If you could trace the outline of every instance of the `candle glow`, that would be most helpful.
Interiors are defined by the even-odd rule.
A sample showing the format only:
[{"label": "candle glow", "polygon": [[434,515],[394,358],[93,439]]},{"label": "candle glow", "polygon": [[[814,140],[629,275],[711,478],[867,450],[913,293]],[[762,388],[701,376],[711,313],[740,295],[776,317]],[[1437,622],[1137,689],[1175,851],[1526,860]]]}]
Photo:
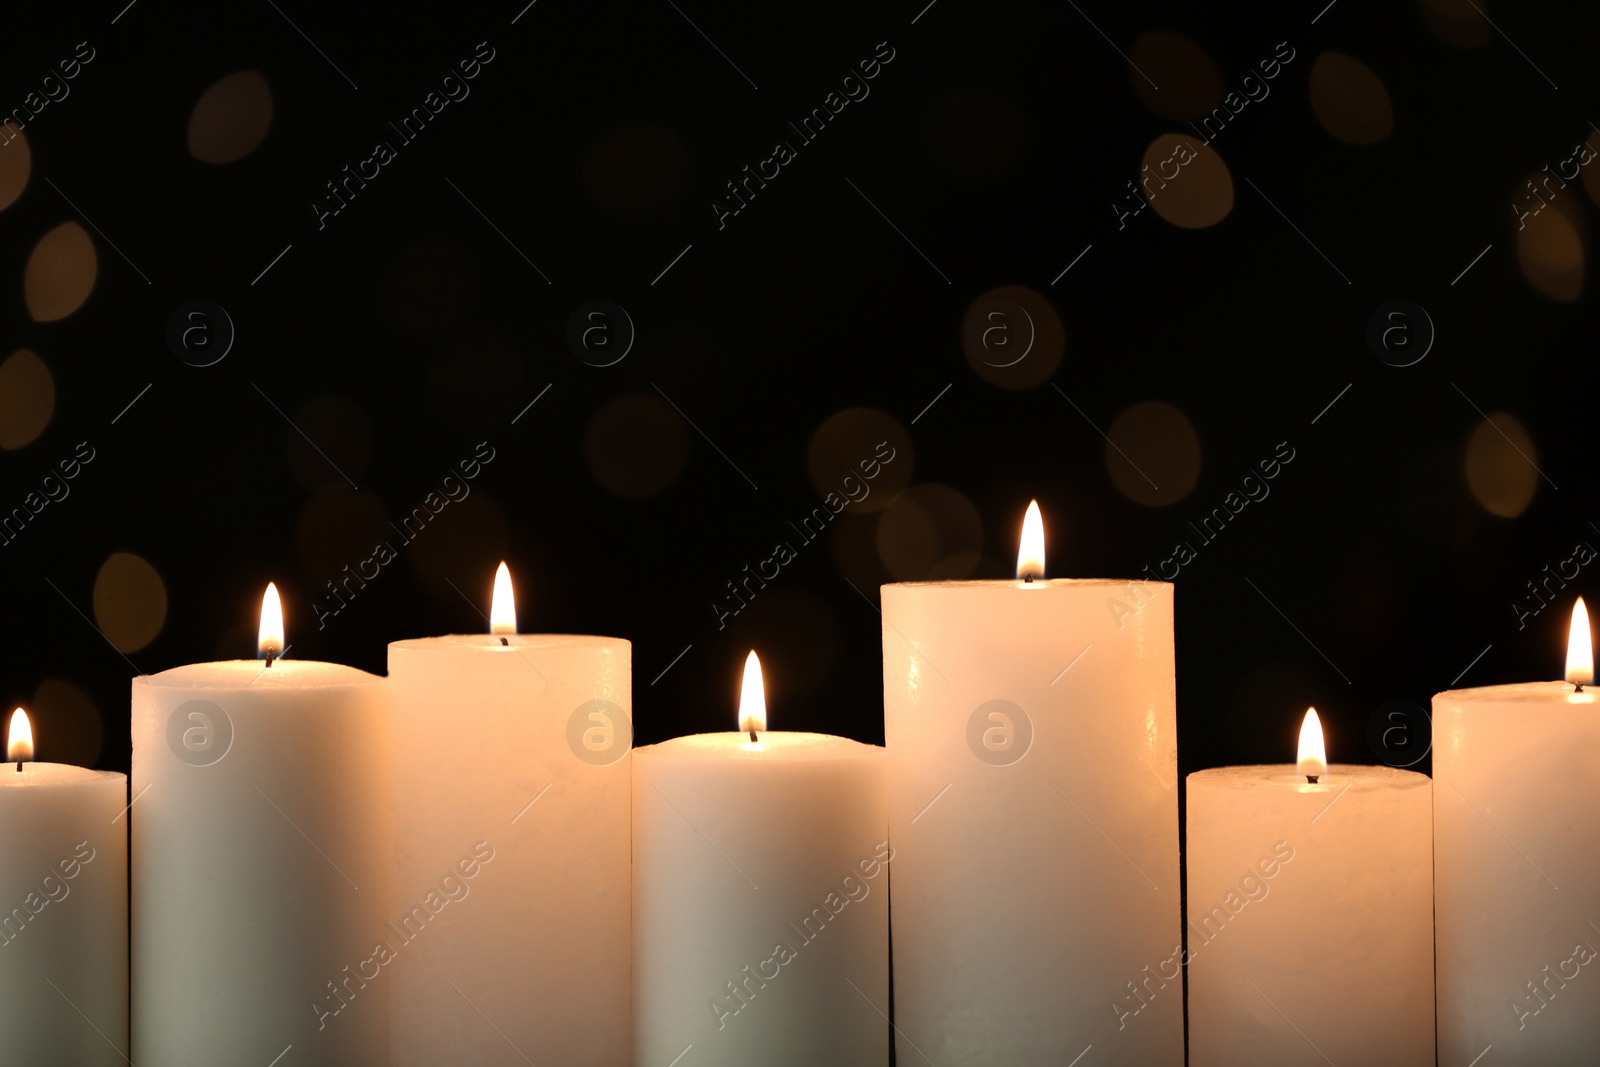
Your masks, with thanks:
[{"label": "candle glow", "polygon": [[269,662],[282,655],[284,648],[284,628],[281,601],[274,583],[269,582],[264,593],[261,608],[258,641],[258,658],[264,658]]},{"label": "candle glow", "polygon": [[1327,764],[1323,731],[1316,711],[1313,706],[1307,710],[1299,735],[1297,765],[1297,771],[1314,781],[1327,773]]},{"label": "candle glow", "polygon": [[7,760],[20,764],[34,759],[34,746],[30,720],[23,708],[19,707],[14,710],[10,723],[7,750]]},{"label": "candle glow", "polygon": [[490,616],[490,634],[500,636],[515,635],[517,631],[516,612],[513,588],[507,565],[502,560],[497,569],[494,580]]},{"label": "candle glow", "polygon": [[1565,680],[1580,688],[1593,682],[1594,676],[1592,642],[1590,624],[1583,600],[1580,596],[1574,605],[1571,620],[1566,661]]},{"label": "candle glow", "polygon": [[1032,500],[1026,510],[1021,533],[1016,571],[1017,579],[1027,581],[1043,578],[1045,573],[1044,534],[1041,515],[1037,500]]},{"label": "candle glow", "polygon": [[763,678],[760,663],[753,649],[747,657],[743,676],[739,709],[739,730],[751,734],[751,740],[755,742],[757,733],[767,729],[767,719]]}]

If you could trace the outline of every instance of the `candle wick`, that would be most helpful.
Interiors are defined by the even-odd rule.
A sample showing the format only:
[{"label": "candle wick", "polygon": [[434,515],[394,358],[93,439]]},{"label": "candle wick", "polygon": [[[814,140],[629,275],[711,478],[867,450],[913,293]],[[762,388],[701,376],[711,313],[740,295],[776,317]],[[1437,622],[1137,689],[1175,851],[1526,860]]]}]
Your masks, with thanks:
[{"label": "candle wick", "polygon": [[24,761],[20,759],[17,760],[16,769],[17,773],[21,774],[23,770],[23,765]]},{"label": "candle wick", "polygon": [[749,735],[751,743],[757,743],[758,741],[757,730],[752,726],[749,730]]},{"label": "candle wick", "polygon": [[270,650],[268,650],[265,655],[265,668],[271,668],[278,654]]},{"label": "candle wick", "polygon": [[1308,775],[1306,776],[1309,784],[1318,784],[1319,779],[1319,775]]},{"label": "candle wick", "polygon": [[1582,693],[1584,688],[1582,683],[1574,683],[1575,686],[1574,693]]},{"label": "candle wick", "polygon": [[500,644],[504,647],[509,647],[509,642],[507,636],[500,636],[499,638]]}]

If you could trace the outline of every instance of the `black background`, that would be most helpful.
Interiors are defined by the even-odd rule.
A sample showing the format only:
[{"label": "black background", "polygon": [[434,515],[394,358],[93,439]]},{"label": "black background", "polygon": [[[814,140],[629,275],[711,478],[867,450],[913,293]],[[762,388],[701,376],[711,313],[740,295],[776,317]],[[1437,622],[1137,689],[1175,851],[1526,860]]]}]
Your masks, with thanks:
[{"label": "black background", "polygon": [[[0,698],[25,703],[51,678],[81,690],[104,724],[39,709],[39,758],[50,759],[53,728],[85,762],[126,771],[128,676],[198,660],[251,655],[259,591],[269,578],[283,589],[293,654],[381,671],[390,639],[479,629],[493,563],[504,555],[518,580],[522,630],[609,633],[633,641],[637,741],[730,727],[744,652],[763,651],[774,725],[882,741],[880,625],[869,548],[881,512],[847,513],[720,631],[712,601],[821,500],[806,463],[816,429],[841,409],[875,407],[907,429],[912,448],[887,469],[964,493],[982,519],[981,576],[1008,572],[1022,508],[1037,495],[1047,517],[1051,575],[1136,577],[1283,440],[1297,458],[1176,580],[1180,768],[1288,760],[1303,707],[1322,709],[1334,761],[1377,762],[1365,734],[1377,707],[1450,687],[1558,676],[1568,600],[1519,625],[1511,600],[1582,540],[1600,545],[1588,458],[1592,302],[1543,296],[1518,269],[1513,203],[1526,175],[1562,161],[1592,130],[1597,13],[1590,5],[1479,5],[1496,23],[1479,48],[1448,43],[1415,3],[1232,5],[907,3],[770,9],[692,4],[465,3],[397,8],[113,1],[52,6],[7,27],[0,53],[0,103],[10,109],[84,39],[97,55],[26,130],[33,176],[0,220],[0,301],[8,347],[37,351],[55,378],[55,413],[37,441],[0,455],[0,504],[9,511],[84,439],[97,451],[71,488],[0,550]],[[1147,210],[1119,229],[1113,208],[1153,138],[1189,130],[1141,104],[1125,53],[1155,29],[1180,33],[1206,49],[1229,88],[1286,40],[1297,57],[1216,139],[1234,182],[1234,207],[1219,225],[1183,230]],[[999,285],[1025,285],[1053,305],[1066,330],[1065,355],[1046,385],[1003,390],[975,374],[960,337],[968,304]],[[1172,403],[1197,429],[1202,465],[1192,492],[1168,507],[1144,507],[1118,492],[1101,434],[1130,403]],[[373,522],[407,513],[484,439],[496,450],[467,503],[451,506],[321,630],[310,605],[342,565],[370,555]],[[186,148],[190,114],[207,86],[247,68],[262,72],[275,104],[266,139],[237,163],[199,163]],[[1312,111],[1307,77],[1327,50],[1356,55],[1381,77],[1394,104],[1394,135],[1364,148],[1333,138]],[[710,201],[884,40],[896,58],[722,230]],[[1466,442],[1488,412],[1526,425],[1543,475],[1520,517],[1498,517],[1477,504],[1463,475]],[[31,322],[21,284],[30,250],[52,226],[89,219],[99,273],[87,303],[57,322]],[[97,572],[116,551],[138,553],[160,574],[170,603],[156,639],[123,656],[91,626]],[[311,204],[346,163],[353,166],[481,40],[496,58],[321,230]],[[626,359],[606,369],[582,363],[565,342],[569,314],[592,298],[626,307],[638,336]],[[166,343],[168,316],[192,298],[224,306],[238,330],[230,355],[207,369],[185,365]],[[1372,310],[1396,298],[1426,307],[1438,341],[1416,366],[1386,366],[1364,340]],[[655,440],[592,426],[598,411],[628,393],[668,399],[690,420]],[[657,469],[676,435],[688,443],[682,476],[646,500],[616,496],[590,467]],[[1595,208],[1576,181],[1565,195],[1584,240]],[[1562,596],[1594,588],[1586,569]]]}]

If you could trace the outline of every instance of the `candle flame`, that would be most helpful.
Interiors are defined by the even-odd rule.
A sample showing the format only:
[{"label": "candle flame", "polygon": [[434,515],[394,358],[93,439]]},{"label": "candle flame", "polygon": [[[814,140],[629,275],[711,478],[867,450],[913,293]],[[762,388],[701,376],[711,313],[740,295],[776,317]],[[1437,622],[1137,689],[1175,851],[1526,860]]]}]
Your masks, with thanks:
[{"label": "candle flame", "polygon": [[490,617],[490,633],[494,635],[515,635],[517,631],[515,600],[511,579],[507,565],[503,561],[499,564],[494,578]]},{"label": "candle flame", "polygon": [[1590,623],[1583,600],[1580,596],[1574,605],[1570,624],[1565,677],[1568,682],[1578,686],[1590,684],[1594,681],[1593,653]]},{"label": "candle flame", "polygon": [[1299,735],[1297,772],[1304,775],[1319,777],[1327,773],[1327,764],[1323,731],[1319,717],[1314,707],[1310,707],[1306,712]]},{"label": "candle flame", "polygon": [[1032,500],[1029,504],[1024,517],[1020,540],[1016,572],[1016,577],[1020,580],[1043,579],[1045,572],[1044,534],[1041,515],[1037,500]]},{"label": "candle flame", "polygon": [[7,750],[7,760],[19,763],[32,760],[34,756],[34,746],[30,720],[25,710],[18,706],[13,713],[10,723]]},{"label": "candle flame", "polygon": [[756,653],[752,649],[746,660],[742,683],[739,710],[739,730],[745,733],[766,731],[767,717],[762,670]]},{"label": "candle flame", "polygon": [[261,606],[258,642],[258,658],[272,659],[282,655],[285,643],[282,607],[279,594],[274,583],[269,582],[264,593]]}]

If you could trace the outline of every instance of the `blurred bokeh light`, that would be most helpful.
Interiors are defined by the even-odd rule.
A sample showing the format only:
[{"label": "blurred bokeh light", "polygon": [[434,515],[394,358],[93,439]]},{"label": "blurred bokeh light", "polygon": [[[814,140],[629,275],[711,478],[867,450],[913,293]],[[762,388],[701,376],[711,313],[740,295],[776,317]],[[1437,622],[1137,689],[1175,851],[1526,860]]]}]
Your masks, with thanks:
[{"label": "blurred bokeh light", "polygon": [[56,392],[53,378],[49,369],[42,359],[31,350],[24,348],[17,350],[0,363],[0,449],[11,450],[23,447],[35,441],[49,424],[55,409]]},{"label": "blurred bokeh light", "polygon": [[25,269],[24,290],[29,314],[37,322],[55,321],[66,317],[78,309],[90,295],[97,277],[97,256],[94,246],[85,230],[76,221],[68,221],[57,226],[43,235],[32,250]]}]

